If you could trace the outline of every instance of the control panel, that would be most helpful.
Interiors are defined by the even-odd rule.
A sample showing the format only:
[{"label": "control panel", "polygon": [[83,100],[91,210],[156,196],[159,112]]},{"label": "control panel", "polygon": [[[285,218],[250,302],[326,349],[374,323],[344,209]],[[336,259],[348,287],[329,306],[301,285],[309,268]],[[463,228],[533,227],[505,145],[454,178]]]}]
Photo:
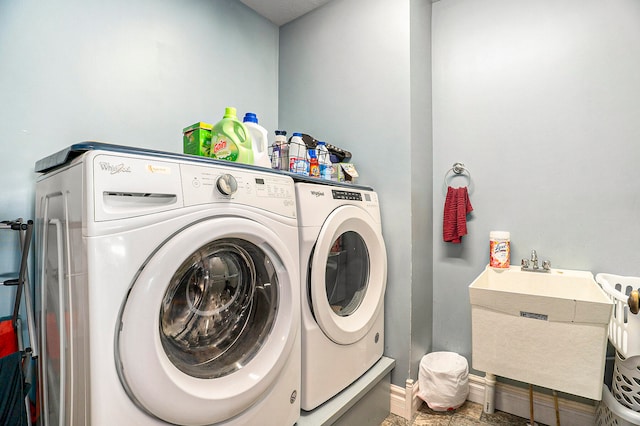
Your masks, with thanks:
[{"label": "control panel", "polygon": [[367,191],[363,192],[360,192],[345,190],[332,189],[332,198],[335,200],[346,200],[351,201],[364,202],[368,205],[376,206],[378,205],[377,196],[375,192],[371,192]]},{"label": "control panel", "polygon": [[267,210],[280,214],[296,218],[295,193],[293,181],[290,177],[264,172],[231,168],[205,166],[190,164],[180,164],[182,179],[183,193],[185,206],[212,203],[242,204]]},{"label": "control panel", "polygon": [[362,194],[359,192],[348,191],[342,190],[334,190],[336,189],[332,190],[332,195],[333,199],[340,200],[345,200],[362,201]]}]

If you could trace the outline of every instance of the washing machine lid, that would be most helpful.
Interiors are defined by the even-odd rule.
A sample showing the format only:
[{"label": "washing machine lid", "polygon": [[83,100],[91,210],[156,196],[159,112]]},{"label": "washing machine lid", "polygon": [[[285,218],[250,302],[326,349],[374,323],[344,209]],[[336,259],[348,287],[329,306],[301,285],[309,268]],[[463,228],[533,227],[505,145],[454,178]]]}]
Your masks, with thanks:
[{"label": "washing machine lid", "polygon": [[[321,229],[312,255],[309,279],[311,302],[314,316],[318,324],[328,338],[339,344],[351,344],[363,338],[372,327],[383,306],[387,275],[387,260],[385,244],[379,227],[363,209],[350,205],[345,205],[337,208],[328,216]],[[343,304],[332,301],[334,289],[333,279],[342,280],[333,271],[341,261],[337,259],[342,255],[346,256],[343,262],[350,269],[349,263],[358,262],[357,276],[352,276],[337,284],[351,286],[355,282],[355,287],[346,290],[347,296]],[[346,239],[350,240],[348,247],[336,248]]]},{"label": "washing machine lid", "polygon": [[131,399],[148,414],[173,424],[198,425],[218,423],[239,415],[257,402],[276,381],[292,350],[298,326],[297,298],[293,289],[297,282],[294,276],[298,269],[283,240],[266,226],[246,218],[218,217],[196,223],[176,233],[152,254],[135,279],[121,311],[119,331],[116,336],[116,357],[121,381]]}]

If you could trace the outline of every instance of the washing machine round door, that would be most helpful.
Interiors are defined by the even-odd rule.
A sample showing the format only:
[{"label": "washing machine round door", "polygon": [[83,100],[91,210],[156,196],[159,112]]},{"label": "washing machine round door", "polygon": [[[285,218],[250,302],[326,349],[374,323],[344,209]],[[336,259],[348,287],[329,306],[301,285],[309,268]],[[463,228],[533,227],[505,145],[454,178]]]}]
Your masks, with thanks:
[{"label": "washing machine round door", "polygon": [[348,205],[339,207],[330,214],[321,228],[312,256],[309,274],[309,290],[314,317],[326,336],[338,344],[352,344],[364,337],[372,327],[383,306],[386,285],[387,265],[386,251],[383,238],[379,227],[363,209]]},{"label": "washing machine round door", "polygon": [[292,349],[297,331],[298,301],[293,292],[294,277],[298,267],[285,244],[274,232],[259,223],[243,218],[222,217],[199,222],[180,231],[167,241],[148,259],[133,283],[122,310],[116,349],[120,378],[131,399],[149,414],[172,424],[191,425],[212,424],[232,418],[255,404],[277,379]]}]

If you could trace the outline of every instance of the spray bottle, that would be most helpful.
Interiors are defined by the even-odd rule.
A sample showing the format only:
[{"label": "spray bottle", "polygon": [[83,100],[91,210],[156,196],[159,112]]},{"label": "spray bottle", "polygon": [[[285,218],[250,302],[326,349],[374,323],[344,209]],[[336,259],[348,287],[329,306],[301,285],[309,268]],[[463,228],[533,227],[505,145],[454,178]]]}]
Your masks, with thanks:
[{"label": "spray bottle", "polygon": [[332,169],[332,165],[329,152],[324,141],[318,141],[316,148],[317,152],[319,166],[320,178],[327,180],[331,180]]}]

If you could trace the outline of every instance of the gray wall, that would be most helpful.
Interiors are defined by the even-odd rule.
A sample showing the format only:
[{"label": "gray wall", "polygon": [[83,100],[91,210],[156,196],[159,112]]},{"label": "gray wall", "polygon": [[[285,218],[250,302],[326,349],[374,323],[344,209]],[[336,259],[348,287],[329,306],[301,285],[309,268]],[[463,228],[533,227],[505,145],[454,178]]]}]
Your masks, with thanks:
[{"label": "gray wall", "polygon": [[429,52],[430,2],[425,0],[334,0],[322,7],[282,27],[280,33],[279,126],[289,132],[301,131],[350,151],[362,177],[360,183],[372,186],[380,195],[383,225],[388,257],[388,279],[386,297],[385,354],[397,360],[391,382],[403,386],[406,378],[417,378],[417,360],[429,349],[431,338],[431,167],[430,71]]},{"label": "gray wall", "polygon": [[[433,4],[432,50],[433,54],[434,291],[433,350],[453,350],[471,358],[471,326],[467,287],[488,263],[488,237],[491,230],[511,231],[512,263],[517,264],[533,250],[559,268],[640,276],[640,225],[640,181],[636,172],[640,158],[640,78],[640,2],[633,0],[602,1],[598,0],[530,1],[494,0],[444,0]],[[475,209],[469,220],[469,233],[458,246],[442,242],[443,177],[455,161],[464,162],[470,171],[473,188],[470,198]],[[454,186],[465,183],[458,178]]]},{"label": "gray wall", "polygon": [[[453,350],[470,358],[470,316],[467,286],[488,262],[488,232],[495,229],[511,231],[514,264],[535,248],[556,267],[639,275],[640,181],[634,177],[640,155],[640,81],[636,76],[640,65],[640,4],[635,0],[576,0],[531,2],[507,0],[442,0],[433,4],[428,0],[336,0],[279,29],[235,0],[175,2],[150,0],[98,2],[69,1],[56,5],[28,0],[0,0],[0,144],[6,155],[0,175],[6,187],[0,193],[0,219],[32,215],[35,161],[72,143],[88,139],[180,152],[182,128],[196,121],[216,122],[226,105],[257,112],[264,127],[306,132],[353,152],[364,183],[379,191],[390,266],[386,299],[386,354],[398,360],[391,381],[402,386],[406,378],[417,378],[418,359],[429,350]],[[469,219],[469,235],[457,246],[442,243],[441,230],[445,172],[457,161],[465,162],[472,175],[474,212]],[[15,240],[0,233],[0,269],[13,269]],[[10,311],[10,293],[0,288],[0,315]],[[431,128],[431,70],[433,74],[433,140]],[[465,184],[465,180],[453,179],[447,183]],[[433,69],[430,65],[429,49],[433,49]]]},{"label": "gray wall", "polygon": [[[42,2],[34,0],[0,0],[0,145],[4,155],[0,176],[4,188],[0,192],[0,219],[32,218],[35,180],[34,163],[39,159],[79,141],[92,140],[178,152],[182,151],[182,129],[198,121],[214,123],[222,117],[225,106],[236,106],[240,115],[249,110],[257,113],[261,124],[268,128],[275,128],[277,121],[278,73],[278,28],[236,0],[217,0],[180,2],[163,0],[135,0]],[[15,270],[17,239],[4,231],[0,236],[0,272]],[[3,287],[0,291],[0,316],[10,312],[13,291]]]}]

